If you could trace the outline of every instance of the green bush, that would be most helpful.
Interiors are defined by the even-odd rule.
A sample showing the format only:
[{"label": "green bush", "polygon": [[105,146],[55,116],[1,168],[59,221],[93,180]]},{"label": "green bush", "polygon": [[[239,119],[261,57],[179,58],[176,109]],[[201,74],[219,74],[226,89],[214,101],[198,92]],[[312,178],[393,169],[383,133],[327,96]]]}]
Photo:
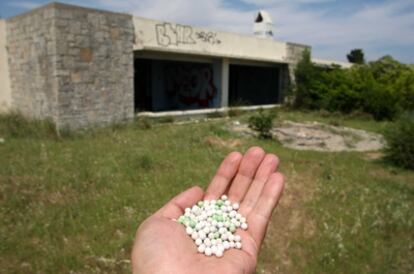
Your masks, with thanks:
[{"label": "green bush", "polygon": [[58,134],[54,123],[48,120],[40,120],[30,119],[25,117],[19,113],[11,113],[7,114],[0,114],[0,137],[19,138],[58,138]]},{"label": "green bush", "polygon": [[259,138],[266,139],[271,139],[272,137],[270,130],[271,130],[273,125],[273,121],[276,117],[276,113],[274,111],[266,114],[261,108],[258,113],[254,115],[252,115],[249,119],[249,127],[255,131],[259,133]]},{"label": "green bush", "polygon": [[148,117],[143,116],[138,118],[135,121],[135,127],[139,129],[151,129],[152,127],[152,122],[150,118]]},{"label": "green bush", "polygon": [[386,134],[387,145],[386,154],[386,158],[395,164],[401,167],[405,168],[414,169],[414,112],[409,113],[411,114],[406,114],[397,121],[394,124],[391,128]]},{"label": "green bush", "polygon": [[343,113],[360,112],[365,112],[371,114],[375,119],[380,120],[387,119],[391,120],[398,116],[402,111],[409,111],[414,110],[414,70],[408,66],[400,63],[389,56],[385,56],[377,61],[364,65],[355,65],[350,69],[343,69],[334,66],[328,69],[321,69],[312,64],[309,50],[303,53],[302,59],[298,64],[295,72],[296,84],[294,88],[294,106],[298,108],[316,110],[326,110],[332,112],[339,111]]}]

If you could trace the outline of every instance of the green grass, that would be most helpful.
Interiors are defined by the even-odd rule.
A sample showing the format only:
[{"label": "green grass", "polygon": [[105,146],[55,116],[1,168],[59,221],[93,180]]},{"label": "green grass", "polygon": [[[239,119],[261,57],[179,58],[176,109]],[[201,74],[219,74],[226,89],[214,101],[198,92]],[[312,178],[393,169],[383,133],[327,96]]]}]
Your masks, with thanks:
[{"label": "green grass", "polygon": [[[68,273],[72,271],[79,273],[129,273],[129,255],[136,227],[147,217],[177,193],[195,184],[205,187],[213,175],[222,158],[233,149],[207,143],[204,138],[214,135],[226,140],[239,137],[243,143],[235,149],[242,151],[253,145],[260,145],[270,152],[278,154],[282,162],[281,169],[285,174],[287,182],[285,194],[272,220],[259,261],[257,273],[384,273],[409,273],[414,271],[414,216],[414,173],[390,166],[379,160],[367,160],[365,153],[329,153],[306,151],[296,151],[282,147],[278,142],[237,136],[225,129],[225,120],[183,125],[163,124],[141,120],[126,126],[116,126],[75,133],[70,131],[57,136],[48,123],[31,122],[16,116],[0,116],[0,138],[6,139],[0,146],[0,273]],[[387,124],[356,117],[339,116],[334,119],[344,125],[380,132]],[[335,118],[317,113],[279,111],[279,118],[297,121],[319,121],[328,123]],[[233,119],[244,120],[249,117],[245,115]]]}]

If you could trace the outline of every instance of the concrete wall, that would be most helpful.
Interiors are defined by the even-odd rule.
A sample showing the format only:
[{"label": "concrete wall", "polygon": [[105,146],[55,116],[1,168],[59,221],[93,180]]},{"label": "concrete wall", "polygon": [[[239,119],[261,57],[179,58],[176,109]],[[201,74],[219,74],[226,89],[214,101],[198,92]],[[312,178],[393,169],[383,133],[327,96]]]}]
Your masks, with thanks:
[{"label": "concrete wall", "polygon": [[269,39],[261,39],[256,37],[212,30],[185,25],[157,21],[134,16],[133,20],[135,28],[136,38],[134,48],[136,50],[150,50],[164,52],[173,52],[200,55],[262,61],[286,62],[286,43],[276,41]]},{"label": "concrete wall", "polygon": [[51,118],[59,128],[67,127],[76,128],[103,124],[130,119],[134,116],[133,50],[134,33],[132,19],[130,15],[107,12],[56,3],[53,3],[8,20],[7,29],[10,71],[12,83],[12,106],[27,116],[37,118]]},{"label": "concrete wall", "polygon": [[0,20],[0,112],[7,112],[11,107],[11,92],[9,75],[8,56],[6,45],[6,23],[4,20]]}]

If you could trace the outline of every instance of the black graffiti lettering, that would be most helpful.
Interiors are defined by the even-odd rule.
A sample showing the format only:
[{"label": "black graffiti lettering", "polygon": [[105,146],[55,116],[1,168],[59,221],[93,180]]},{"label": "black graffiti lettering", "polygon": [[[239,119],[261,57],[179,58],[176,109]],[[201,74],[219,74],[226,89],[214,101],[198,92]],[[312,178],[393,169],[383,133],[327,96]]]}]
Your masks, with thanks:
[{"label": "black graffiti lettering", "polygon": [[177,24],[173,25],[169,23],[164,23],[162,24],[158,24],[154,27],[156,27],[156,31],[157,41],[159,45],[166,47],[171,45],[188,44],[194,44],[197,42],[192,38],[193,30],[191,26]]},{"label": "black graffiti lettering", "polygon": [[196,33],[196,38],[203,42],[213,44],[220,44],[221,42],[222,41],[217,38],[217,33],[213,32],[210,31],[210,32],[201,31]]}]

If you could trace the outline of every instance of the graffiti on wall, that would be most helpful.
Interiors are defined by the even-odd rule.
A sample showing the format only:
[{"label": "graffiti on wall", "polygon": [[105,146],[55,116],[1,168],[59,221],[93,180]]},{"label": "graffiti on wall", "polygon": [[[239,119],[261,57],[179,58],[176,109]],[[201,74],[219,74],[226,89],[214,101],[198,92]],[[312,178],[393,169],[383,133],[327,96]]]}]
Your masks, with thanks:
[{"label": "graffiti on wall", "polygon": [[171,45],[188,44],[194,44],[197,42],[192,38],[193,30],[191,26],[182,25],[178,24],[162,23],[164,24],[158,24],[154,27],[156,27],[156,31],[157,41],[159,45],[167,47]]},{"label": "graffiti on wall", "polygon": [[196,44],[198,40],[205,43],[216,44],[220,44],[221,42],[217,37],[217,33],[211,31],[205,32],[206,31],[201,31],[194,33],[193,27],[186,25],[166,23],[165,23],[155,25],[156,35],[157,42],[159,46],[167,47],[172,45],[177,46],[181,44]]},{"label": "graffiti on wall", "polygon": [[187,105],[191,105],[195,104],[200,107],[208,107],[211,102],[217,94],[217,89],[214,84],[213,79],[213,72],[211,67],[204,65],[178,65],[166,67],[165,73],[167,93],[171,96],[176,98],[178,102]]},{"label": "graffiti on wall", "polygon": [[196,38],[203,42],[213,44],[220,44],[221,42],[217,37],[217,33],[211,31],[207,32],[203,31],[199,31],[201,32],[196,32]]}]

